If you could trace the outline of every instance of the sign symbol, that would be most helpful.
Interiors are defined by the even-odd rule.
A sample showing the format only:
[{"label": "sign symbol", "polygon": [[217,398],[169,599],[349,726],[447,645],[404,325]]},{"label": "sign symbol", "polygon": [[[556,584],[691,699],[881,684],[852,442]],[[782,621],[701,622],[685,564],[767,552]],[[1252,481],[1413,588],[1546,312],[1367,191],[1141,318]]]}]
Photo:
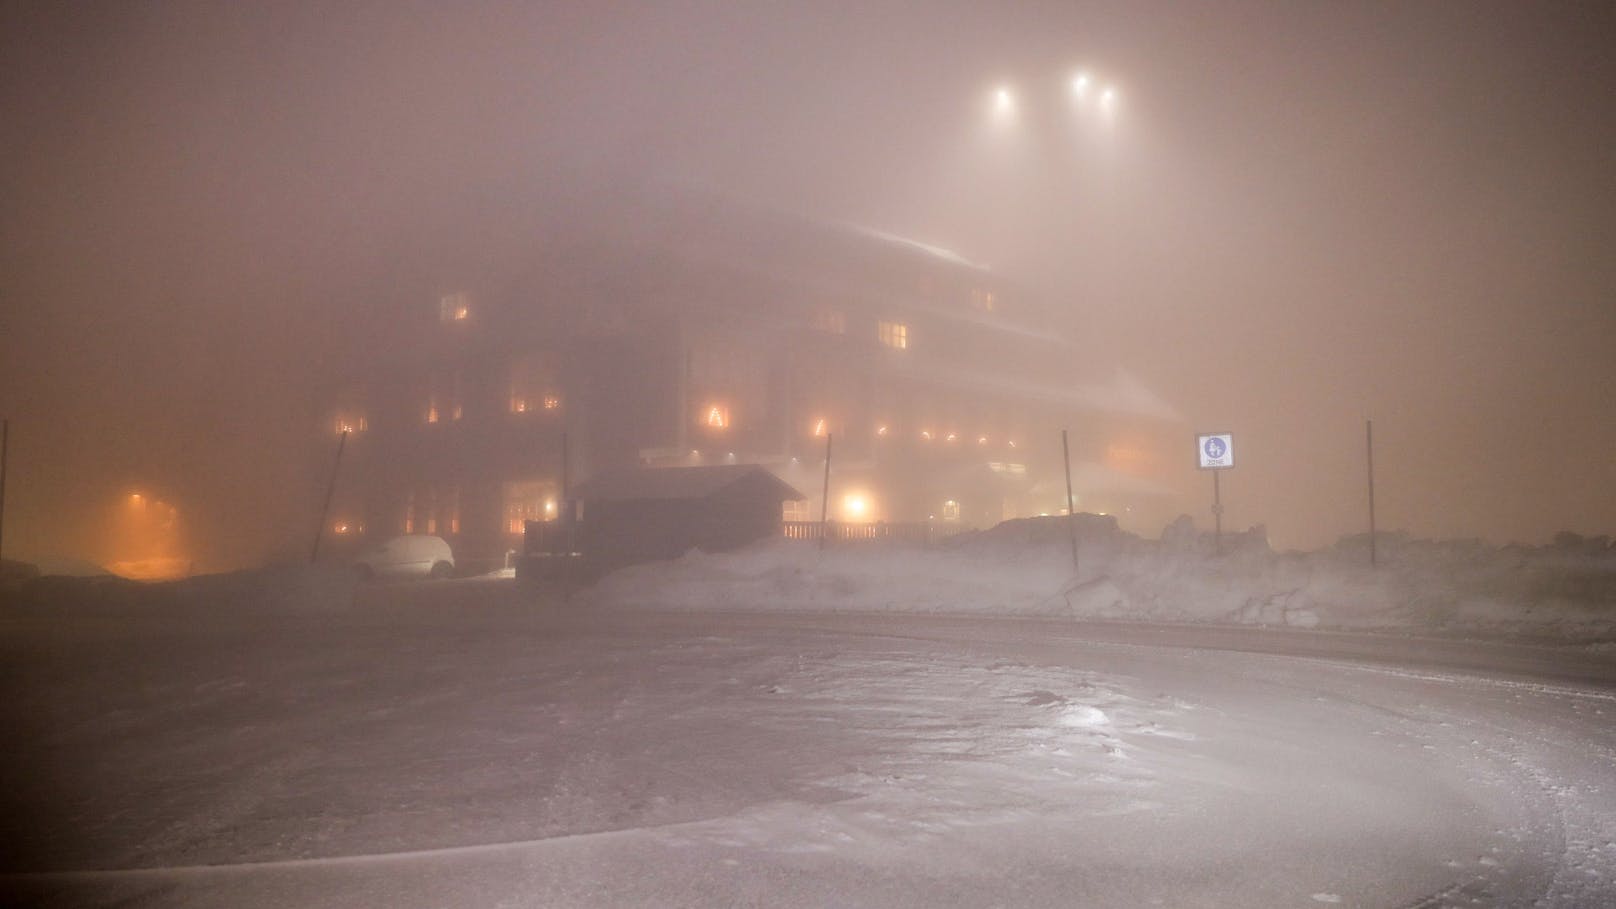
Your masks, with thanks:
[{"label": "sign symbol", "polygon": [[1219,437],[1214,436],[1207,439],[1204,446],[1205,453],[1210,460],[1219,460],[1223,459],[1227,452],[1227,447],[1223,440]]}]

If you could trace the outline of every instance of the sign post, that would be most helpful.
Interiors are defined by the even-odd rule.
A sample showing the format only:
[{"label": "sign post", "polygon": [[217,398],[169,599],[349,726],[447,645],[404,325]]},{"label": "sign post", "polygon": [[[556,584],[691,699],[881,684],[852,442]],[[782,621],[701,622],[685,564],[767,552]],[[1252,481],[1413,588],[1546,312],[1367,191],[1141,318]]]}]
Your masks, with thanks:
[{"label": "sign post", "polygon": [[1221,531],[1223,508],[1221,501],[1220,472],[1234,466],[1234,458],[1232,433],[1204,433],[1197,436],[1197,452],[1199,469],[1212,471],[1214,483],[1214,503],[1212,509],[1215,521],[1215,552],[1221,555]]},{"label": "sign post", "polygon": [[1063,454],[1068,504],[1067,514],[1071,543],[1072,558],[1075,572],[1080,569],[1079,559],[1075,505],[1070,470],[1070,464],[1068,438],[1067,430],[1062,429]]}]

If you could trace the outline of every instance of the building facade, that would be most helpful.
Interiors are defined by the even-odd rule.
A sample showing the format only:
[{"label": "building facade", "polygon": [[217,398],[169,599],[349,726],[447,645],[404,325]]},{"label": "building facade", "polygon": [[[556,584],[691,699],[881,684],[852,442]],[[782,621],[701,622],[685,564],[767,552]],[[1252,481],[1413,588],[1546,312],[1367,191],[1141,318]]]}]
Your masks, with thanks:
[{"label": "building facade", "polygon": [[[1124,376],[1096,384],[1072,340],[1055,330],[1038,302],[991,270],[941,250],[867,230],[726,207],[678,205],[660,208],[617,227],[548,225],[532,241],[453,258],[414,289],[333,403],[328,429],[351,434],[330,530],[340,539],[423,532],[448,537],[463,564],[494,564],[519,547],[523,521],[558,518],[568,485],[623,467],[759,463],[811,498],[786,505],[782,519],[931,523],[982,528],[1008,518],[1065,511],[1067,498],[1060,431],[1070,429],[1073,481],[1079,509],[1158,519],[1151,505],[1161,499],[1162,451],[1183,432],[1169,408]],[[831,462],[829,500],[822,494],[827,450]]]}]

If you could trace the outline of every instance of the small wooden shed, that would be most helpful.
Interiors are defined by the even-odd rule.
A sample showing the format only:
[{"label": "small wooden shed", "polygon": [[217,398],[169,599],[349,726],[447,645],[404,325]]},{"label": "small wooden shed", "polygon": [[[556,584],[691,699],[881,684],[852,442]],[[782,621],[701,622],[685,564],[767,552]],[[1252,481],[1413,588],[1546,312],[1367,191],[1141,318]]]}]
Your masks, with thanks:
[{"label": "small wooden shed", "polygon": [[783,501],[800,501],[807,497],[759,465],[717,465],[689,467],[641,468],[603,473],[578,486],[572,496],[583,503],[578,532],[579,550],[596,571],[638,563],[679,557],[692,548],[710,552],[732,550],[780,532]]}]

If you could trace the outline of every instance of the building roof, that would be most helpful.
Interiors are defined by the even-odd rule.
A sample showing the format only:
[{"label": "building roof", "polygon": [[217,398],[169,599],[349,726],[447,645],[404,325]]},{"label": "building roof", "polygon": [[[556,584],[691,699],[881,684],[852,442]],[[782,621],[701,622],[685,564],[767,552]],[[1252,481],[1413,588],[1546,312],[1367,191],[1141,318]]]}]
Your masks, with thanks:
[{"label": "building roof", "polygon": [[741,483],[758,483],[759,487],[777,493],[780,500],[803,501],[805,496],[760,465],[738,465],[638,468],[604,472],[575,487],[572,496],[587,501],[681,500],[708,498]]}]

